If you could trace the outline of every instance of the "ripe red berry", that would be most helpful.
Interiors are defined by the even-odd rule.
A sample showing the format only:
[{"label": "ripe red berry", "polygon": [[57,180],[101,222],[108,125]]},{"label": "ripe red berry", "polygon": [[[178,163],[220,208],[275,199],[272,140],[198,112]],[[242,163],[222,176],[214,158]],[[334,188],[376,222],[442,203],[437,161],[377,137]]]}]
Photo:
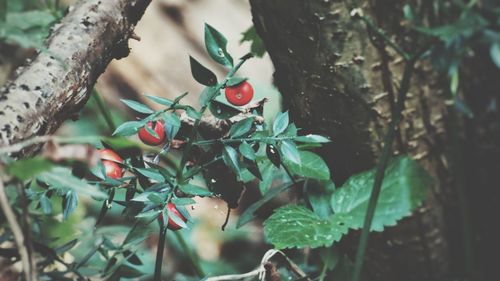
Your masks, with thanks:
[{"label": "ripe red berry", "polygon": [[[179,211],[173,203],[169,203],[167,204],[168,214],[169,216],[167,224],[167,228],[174,231],[183,228],[172,220],[172,216],[174,216],[179,219],[180,219],[184,222],[188,221],[187,220]],[[160,213],[159,217],[158,218],[159,220],[163,220],[163,213]]]},{"label": "ripe red berry", "polygon": [[106,175],[110,178],[117,179],[121,178],[123,174],[123,172],[120,166],[115,162],[104,160],[102,161],[104,166]]},{"label": "ripe red berry", "polygon": [[121,178],[123,174],[123,172],[121,168],[117,163],[122,163],[123,159],[111,149],[101,149],[103,150],[99,150],[99,154],[104,166],[106,175],[111,178],[116,179]]},{"label": "ripe red berry", "polygon": [[123,159],[116,153],[113,150],[109,149],[102,149],[98,151],[99,153],[100,158],[103,160],[107,160],[115,162],[122,163],[123,161]]},{"label": "ripe red berry", "polygon": [[164,142],[165,138],[165,133],[164,126],[162,122],[156,121],[153,129],[153,122],[149,121],[146,125],[153,130],[153,131],[159,136],[157,137],[149,133],[145,128],[141,128],[138,133],[140,140],[144,143],[148,145],[155,146],[160,145]]},{"label": "ripe red berry", "polygon": [[252,100],[254,93],[254,91],[252,85],[246,81],[234,86],[226,87],[225,92],[226,99],[227,99],[230,104],[237,106],[242,106],[247,104]]}]

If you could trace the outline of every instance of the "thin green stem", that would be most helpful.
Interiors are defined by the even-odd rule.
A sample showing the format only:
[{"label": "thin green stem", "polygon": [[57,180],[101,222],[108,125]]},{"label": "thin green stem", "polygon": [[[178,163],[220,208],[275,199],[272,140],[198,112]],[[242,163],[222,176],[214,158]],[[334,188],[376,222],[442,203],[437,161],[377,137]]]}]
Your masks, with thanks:
[{"label": "thin green stem", "polygon": [[386,167],[392,155],[392,147],[397,131],[397,127],[402,117],[402,111],[404,108],[404,104],[410,85],[411,77],[413,73],[414,65],[419,56],[415,56],[409,60],[406,64],[402,79],[401,86],[399,90],[397,103],[392,113],[392,119],[389,125],[388,131],[385,136],[383,149],[377,167],[374,181],[368,205],[363,227],[357,252],[353,272],[353,281],[360,281],[370,230],[376,207],[377,202],[383,181]]},{"label": "thin green stem", "polygon": [[325,262],[324,261],[320,275],[318,278],[318,281],[324,281],[325,277],[326,277],[326,273],[328,268],[328,264]]},{"label": "thin green stem", "polygon": [[[200,126],[201,117],[196,119],[187,142],[185,149],[183,152],[181,160],[179,167],[177,171],[177,178],[181,179],[184,168],[186,164],[194,142],[198,130],[199,124]],[[228,73],[225,78],[222,82],[218,84],[214,91],[217,93],[226,86],[226,84],[230,78],[234,76],[234,75],[239,69],[245,61],[253,56],[249,54],[242,57],[236,66],[233,67]],[[202,116],[207,109],[210,102],[218,95],[214,95],[211,100],[210,100],[204,105],[202,107],[199,112],[199,115]]]},{"label": "thin green stem", "polygon": [[189,247],[186,242],[183,236],[178,232],[174,232],[178,241],[181,246],[183,250],[187,255],[191,263],[199,278],[203,278],[206,276],[201,266],[199,256],[194,253]]},{"label": "thin green stem", "polygon": [[109,107],[106,106],[104,102],[95,88],[92,91],[92,96],[94,99],[98,107],[100,112],[104,119],[110,131],[113,132],[116,130],[116,126],[113,121],[112,118],[111,114],[109,110]]},{"label": "thin green stem", "polygon": [[163,252],[164,252],[167,228],[164,224],[162,219],[161,221],[160,219],[160,226],[159,239],[157,247],[157,252],[155,266],[154,281],[161,281],[162,268],[163,260]]},{"label": "thin green stem", "polygon": [[[465,182],[466,182],[465,175],[465,162],[463,158],[463,149],[459,132],[459,126],[456,111],[451,111],[449,115],[449,122],[451,142],[451,167],[455,180],[457,191],[461,221],[463,250],[464,250],[465,273],[468,280],[477,280],[475,268],[474,253],[473,239],[471,222]],[[452,98],[451,93],[449,98]]]}]

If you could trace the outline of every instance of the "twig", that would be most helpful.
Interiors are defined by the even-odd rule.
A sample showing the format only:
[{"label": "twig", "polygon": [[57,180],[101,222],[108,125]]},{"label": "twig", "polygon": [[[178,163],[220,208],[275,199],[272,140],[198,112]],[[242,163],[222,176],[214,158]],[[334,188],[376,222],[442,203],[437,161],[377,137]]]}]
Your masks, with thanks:
[{"label": "twig", "polygon": [[25,237],[25,242],[28,254],[29,259],[31,276],[32,280],[38,280],[37,277],[35,253],[32,241],[32,235],[30,227],[31,227],[30,223],[28,206],[29,202],[27,200],[26,193],[23,184],[17,184],[17,189],[18,195],[20,199],[19,201],[22,207],[22,224],[23,230]]},{"label": "twig", "polygon": [[34,272],[36,269],[30,267],[30,260],[29,256],[28,251],[24,243],[25,239],[23,232],[13,211],[10,204],[5,191],[4,185],[2,180],[0,178],[0,205],[9,225],[15,240],[21,260],[22,265],[25,278],[25,280],[30,281],[36,281],[36,276]]},{"label": "twig", "polygon": [[267,271],[266,269],[266,265],[274,256],[278,254],[282,256],[285,260],[288,268],[299,277],[304,280],[311,281],[311,279],[291,260],[282,252],[278,250],[272,249],[267,251],[264,255],[258,268],[249,272],[241,274],[235,274],[219,276],[210,277],[204,280],[207,281],[212,281],[235,280],[240,280],[246,278],[257,276],[261,281],[265,280]]}]

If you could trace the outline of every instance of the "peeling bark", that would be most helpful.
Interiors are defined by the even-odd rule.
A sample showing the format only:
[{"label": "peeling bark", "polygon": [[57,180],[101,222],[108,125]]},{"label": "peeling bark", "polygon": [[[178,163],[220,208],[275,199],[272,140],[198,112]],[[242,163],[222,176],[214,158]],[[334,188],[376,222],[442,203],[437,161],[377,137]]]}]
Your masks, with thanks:
[{"label": "peeling bark", "polygon": [[[372,35],[363,23],[351,18],[351,1],[310,0],[251,0],[255,27],[262,38],[276,69],[275,81],[294,120],[299,126],[316,133],[326,134],[334,141],[321,152],[331,169],[333,178],[339,185],[351,175],[373,167],[376,163],[382,147],[382,140],[390,120],[392,107],[404,65],[403,59]],[[439,81],[426,63],[420,63],[416,69],[403,114],[404,118],[398,128],[398,137],[394,148],[395,154],[409,154],[419,161],[436,179],[436,183],[424,205],[409,218],[403,220],[395,227],[389,227],[384,233],[372,233],[366,258],[365,272],[369,280],[448,280],[452,272],[448,231],[445,219],[447,204],[443,206],[441,197],[448,196],[447,201],[453,200],[449,175],[445,153],[445,119],[447,111],[444,94],[439,90]],[[412,33],[401,26],[403,1],[361,1],[364,13],[377,20],[377,24],[394,36],[397,43],[410,52],[417,49],[419,42],[412,41]],[[349,252],[354,253],[359,239],[356,232],[341,243]]]},{"label": "peeling bark", "polygon": [[[0,91],[0,146],[5,146],[38,135],[52,134],[64,121],[74,115],[86,102],[97,79],[112,59],[119,59],[128,55],[128,40],[133,34],[133,28],[144,12],[151,0],[116,0],[112,1],[96,0],[80,1],[71,9],[67,16],[59,23],[54,26],[51,36],[46,41],[46,50],[40,52],[36,58],[25,66],[17,70],[17,77],[5,85]],[[29,150],[24,154],[31,154]]]}]

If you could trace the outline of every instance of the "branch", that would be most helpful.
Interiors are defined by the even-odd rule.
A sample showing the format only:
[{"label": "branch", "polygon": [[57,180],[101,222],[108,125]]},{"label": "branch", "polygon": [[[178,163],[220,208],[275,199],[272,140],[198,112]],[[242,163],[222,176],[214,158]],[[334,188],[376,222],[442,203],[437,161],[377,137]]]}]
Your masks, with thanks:
[{"label": "branch", "polygon": [[[0,147],[39,135],[48,135],[52,133],[67,119],[75,114],[86,102],[97,79],[112,59],[125,57],[129,53],[127,40],[133,36],[133,28],[144,12],[151,0],[116,0],[112,1],[92,0],[78,2],[61,22],[55,25],[52,34],[46,41],[46,51],[41,52],[33,61],[23,68],[18,70],[19,75],[0,90]],[[31,155],[37,150],[36,146],[23,151],[23,155]]]},{"label": "branch", "polygon": [[21,260],[22,265],[25,278],[25,280],[30,281],[36,280],[36,268],[32,268],[31,266],[29,254],[26,246],[25,245],[25,238],[23,232],[13,211],[10,204],[6,194],[3,182],[0,177],[0,206],[6,218],[11,230],[15,240]]}]

